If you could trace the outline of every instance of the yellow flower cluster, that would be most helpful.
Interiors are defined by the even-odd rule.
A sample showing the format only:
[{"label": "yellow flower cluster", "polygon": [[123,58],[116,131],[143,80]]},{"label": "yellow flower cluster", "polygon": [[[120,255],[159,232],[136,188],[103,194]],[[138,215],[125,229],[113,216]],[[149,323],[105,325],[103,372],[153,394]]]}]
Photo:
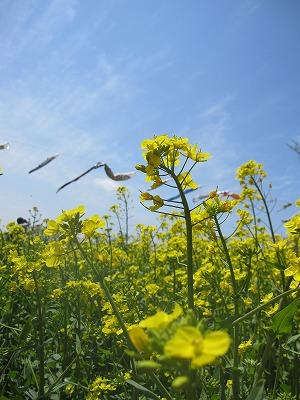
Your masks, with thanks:
[{"label": "yellow flower cluster", "polygon": [[239,167],[237,170],[236,178],[240,181],[241,184],[245,184],[248,182],[252,183],[251,182],[252,177],[258,177],[259,179],[263,179],[267,175],[263,168],[263,164],[257,162],[253,160],[249,160],[249,161]]},{"label": "yellow flower cluster", "polygon": [[[193,181],[190,170],[184,171],[182,170],[176,173],[174,168],[180,165],[181,158],[185,158],[184,167],[189,159],[190,160],[195,163],[208,161],[207,160],[211,157],[209,153],[204,153],[199,149],[197,145],[191,145],[186,137],[184,138],[175,136],[171,137],[167,135],[160,135],[143,141],[141,147],[142,145],[144,159],[147,161],[147,165],[139,164],[135,168],[146,174],[146,181],[152,182],[151,188],[154,189],[162,185],[167,183],[168,179],[162,178],[162,176],[168,176],[174,180],[178,189],[179,186],[182,190],[189,189],[196,189],[199,185]],[[164,205],[164,201],[158,196],[153,196],[148,193],[141,193],[141,201],[149,200],[153,200],[153,206],[149,207],[150,211],[155,211]]]},{"label": "yellow flower cluster", "polygon": [[98,377],[89,385],[88,389],[88,393],[86,399],[87,400],[99,400],[102,396],[103,394],[112,392],[116,390],[117,388],[116,384],[112,382],[108,379],[103,377]]},{"label": "yellow flower cluster", "polygon": [[[138,352],[151,355],[158,351],[156,350],[161,348],[161,353],[158,359],[158,364],[171,359],[184,362],[182,365],[183,371],[186,366],[185,361],[189,361],[191,368],[198,368],[213,363],[217,357],[222,356],[228,351],[231,342],[228,334],[223,331],[208,332],[202,333],[198,327],[191,324],[183,317],[179,322],[178,319],[182,314],[182,310],[180,306],[176,305],[174,311],[168,314],[163,311],[159,311],[155,314],[139,322],[139,324],[129,327],[129,335],[132,342]],[[148,365],[144,363],[143,366]]]}]

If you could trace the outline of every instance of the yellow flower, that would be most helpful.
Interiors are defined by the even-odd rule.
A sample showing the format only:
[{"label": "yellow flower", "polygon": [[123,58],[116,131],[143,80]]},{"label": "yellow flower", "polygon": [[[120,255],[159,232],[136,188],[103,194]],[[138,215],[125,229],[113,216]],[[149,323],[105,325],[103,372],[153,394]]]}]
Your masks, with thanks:
[{"label": "yellow flower", "polygon": [[285,275],[288,276],[293,276],[294,280],[300,282],[300,257],[296,257],[295,259],[292,259],[292,265],[288,266],[290,267],[285,270]]},{"label": "yellow flower", "polygon": [[142,192],[140,195],[140,199],[141,201],[145,201],[152,200],[153,199],[153,195],[149,194],[151,193],[146,192]]},{"label": "yellow flower", "polygon": [[128,329],[128,333],[131,341],[135,348],[140,352],[142,352],[146,350],[148,346],[149,342],[149,340],[148,336],[144,330],[140,327],[136,325],[132,326]]},{"label": "yellow flower", "polygon": [[239,344],[241,345],[238,346],[239,354],[240,354],[244,353],[248,348],[252,346],[253,342],[252,338],[250,338],[250,339]]},{"label": "yellow flower", "polygon": [[212,363],[218,356],[222,356],[228,351],[230,344],[230,336],[225,332],[221,331],[209,332],[204,335],[194,326],[186,326],[178,329],[173,338],[166,343],[164,350],[165,355],[170,358],[177,358],[191,360],[191,367],[200,367]]},{"label": "yellow flower", "polygon": [[174,310],[171,314],[168,314],[163,311],[159,311],[154,315],[143,320],[139,323],[139,326],[143,328],[160,329],[164,328],[169,325],[172,321],[178,318],[182,313],[182,308],[177,304],[176,303]]},{"label": "yellow flower", "polygon": [[286,229],[289,234],[295,235],[299,233],[300,233],[300,213],[292,217],[289,221],[284,224]]},{"label": "yellow flower", "polygon": [[230,379],[228,379],[226,383],[226,387],[229,389],[231,389],[232,385],[233,385],[233,381]]},{"label": "yellow flower", "polygon": [[48,220],[47,224],[47,228],[45,229],[44,234],[47,236],[51,236],[55,235],[59,233],[60,226],[59,222],[58,224],[55,220]]},{"label": "yellow flower", "polygon": [[62,257],[65,253],[65,251],[64,247],[61,242],[52,242],[47,245],[47,246],[45,250],[44,255],[45,262],[48,267],[56,267],[60,265]]},{"label": "yellow flower", "polygon": [[153,206],[148,207],[151,211],[155,211],[160,208],[164,205],[164,201],[163,200],[160,196],[156,195],[154,196],[150,194],[147,192],[142,192],[140,196],[140,200],[143,201],[153,201]]},{"label": "yellow flower", "polygon": [[273,297],[273,293],[270,293],[266,295],[261,299],[261,303],[266,303],[272,299]]},{"label": "yellow flower", "polygon": [[92,237],[97,229],[102,228],[105,226],[105,221],[102,219],[97,215],[94,215],[83,221],[82,228],[82,232],[85,236],[90,237]]},{"label": "yellow flower", "polygon": [[236,178],[240,181],[241,185],[246,183],[246,178],[251,181],[251,177],[254,177],[258,175],[261,179],[262,178],[266,177],[266,173],[263,168],[263,164],[257,162],[253,160],[249,160],[249,161],[239,167],[237,170]]},{"label": "yellow flower", "polygon": [[63,211],[57,218],[56,220],[58,223],[65,222],[69,221],[78,215],[81,216],[85,213],[86,210],[84,206],[82,205],[80,205],[72,209]]},{"label": "yellow flower", "polygon": [[196,189],[200,186],[197,183],[192,180],[192,175],[187,172],[183,172],[177,176],[178,179],[181,184],[182,184],[183,188],[187,188]]},{"label": "yellow flower", "polygon": [[160,288],[158,285],[154,283],[150,283],[145,286],[145,290],[147,295],[155,295],[157,293]]}]

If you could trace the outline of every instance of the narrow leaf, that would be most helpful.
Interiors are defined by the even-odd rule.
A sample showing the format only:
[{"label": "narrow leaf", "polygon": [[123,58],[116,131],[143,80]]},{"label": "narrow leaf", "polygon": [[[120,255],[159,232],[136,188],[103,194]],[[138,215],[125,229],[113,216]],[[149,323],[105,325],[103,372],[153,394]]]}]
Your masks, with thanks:
[{"label": "narrow leaf", "polygon": [[298,306],[298,299],[293,300],[290,304],[274,315],[272,322],[272,330],[277,334],[290,333],[292,329],[292,323],[295,312],[296,313]]},{"label": "narrow leaf", "polygon": [[266,383],[262,380],[261,380],[256,383],[256,384],[252,389],[249,395],[246,399],[247,400],[261,400],[263,399],[264,391],[264,383]]},{"label": "narrow leaf", "polygon": [[159,400],[161,398],[154,393],[142,385],[134,381],[135,380],[128,379],[126,382],[138,390],[143,392],[145,393],[151,398],[155,400]]}]

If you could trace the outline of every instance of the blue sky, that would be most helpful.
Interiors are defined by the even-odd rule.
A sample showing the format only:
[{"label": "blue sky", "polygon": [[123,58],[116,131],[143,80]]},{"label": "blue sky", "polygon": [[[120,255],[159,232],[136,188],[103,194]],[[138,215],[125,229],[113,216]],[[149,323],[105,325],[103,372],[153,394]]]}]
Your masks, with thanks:
[{"label": "blue sky", "polygon": [[[140,141],[156,134],[168,133],[189,137],[192,142],[213,154],[213,159],[195,169],[194,176],[205,192],[218,185],[220,189],[239,190],[234,177],[236,168],[250,158],[264,163],[279,206],[299,198],[299,159],[285,144],[300,139],[300,2],[296,0],[232,0],[228,1],[130,0],[43,0],[1,0],[0,5],[0,142],[10,142],[11,149],[0,153],[0,164],[5,172],[1,179],[0,203],[2,224],[21,216],[28,216],[28,209],[37,206],[44,217],[55,217],[60,211],[84,203],[89,213],[105,214],[115,201],[116,184],[108,179],[100,168],[56,195],[57,188],[99,161],[105,161],[116,171],[131,171],[141,160]],[[138,204],[138,193],[147,187],[142,174],[138,172],[127,185],[132,194],[133,206],[131,223],[153,222],[153,216]],[[28,171],[49,156],[60,152],[60,157],[36,173],[28,176]],[[276,218],[285,218],[295,210],[290,209],[286,213],[276,214]]]}]

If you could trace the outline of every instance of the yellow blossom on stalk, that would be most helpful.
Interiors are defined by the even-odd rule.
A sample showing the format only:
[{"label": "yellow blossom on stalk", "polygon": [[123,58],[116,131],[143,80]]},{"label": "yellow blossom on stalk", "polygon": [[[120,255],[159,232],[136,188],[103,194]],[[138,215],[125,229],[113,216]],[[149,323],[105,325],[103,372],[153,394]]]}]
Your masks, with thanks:
[{"label": "yellow blossom on stalk", "polygon": [[226,382],[226,387],[229,389],[231,389],[233,384],[233,381],[230,379],[229,378]]},{"label": "yellow blossom on stalk", "polygon": [[199,329],[193,326],[185,326],[178,329],[173,337],[165,344],[164,351],[165,355],[169,358],[176,358],[190,360],[192,367],[201,367],[205,365],[210,364],[215,361],[216,358],[223,355],[228,351],[230,344],[230,338],[228,334],[222,331],[208,332],[203,335],[199,330]]},{"label": "yellow blossom on stalk", "polygon": [[151,193],[146,192],[142,192],[140,195],[140,199],[141,201],[145,201],[152,200],[153,199],[153,195],[149,194]]},{"label": "yellow blossom on stalk", "polygon": [[155,295],[158,291],[160,288],[157,284],[153,283],[152,283],[145,285],[145,290],[148,295]]},{"label": "yellow blossom on stalk", "polygon": [[239,354],[240,354],[244,353],[248,348],[252,347],[253,341],[251,337],[250,339],[239,344],[241,345],[238,346]]},{"label": "yellow blossom on stalk", "polygon": [[284,224],[288,234],[295,235],[300,233],[300,213],[295,215],[289,220],[289,221]]},{"label": "yellow blossom on stalk", "polygon": [[22,284],[27,291],[32,292],[35,290],[35,283],[33,279],[31,278],[24,278],[22,282]]},{"label": "yellow blossom on stalk", "polygon": [[44,258],[45,262],[48,267],[57,267],[60,265],[62,258],[65,254],[65,250],[64,246],[61,241],[56,241],[58,242],[52,242],[47,245],[44,252]]},{"label": "yellow blossom on stalk", "polygon": [[64,210],[56,219],[56,220],[58,223],[63,222],[67,222],[74,218],[76,216],[82,216],[85,212],[86,210],[84,206],[82,205],[81,205],[69,210]]},{"label": "yellow blossom on stalk", "polygon": [[278,310],[279,306],[279,304],[276,304],[272,306],[267,310],[263,310],[264,313],[269,317],[273,316]]},{"label": "yellow blossom on stalk", "polygon": [[82,226],[82,233],[86,236],[90,238],[91,237],[94,235],[97,229],[102,228],[105,226],[105,221],[102,219],[97,215],[94,215],[83,221]]},{"label": "yellow blossom on stalk", "polygon": [[61,297],[63,294],[63,290],[60,288],[56,288],[58,289],[54,289],[52,292],[51,296],[53,299],[57,299]]},{"label": "yellow blossom on stalk", "polygon": [[155,211],[160,208],[164,205],[164,201],[163,200],[160,196],[156,195],[154,196],[150,194],[147,192],[142,192],[140,196],[140,200],[143,201],[153,201],[153,206],[148,207],[151,211]]},{"label": "yellow blossom on stalk", "polygon": [[68,383],[65,387],[65,393],[69,396],[71,396],[73,394],[74,390],[74,385],[69,383],[69,385]]},{"label": "yellow blossom on stalk", "polygon": [[143,328],[157,329],[161,329],[167,327],[171,322],[179,317],[182,313],[182,308],[177,304],[176,303],[174,310],[171,314],[168,314],[163,311],[159,311],[154,315],[147,318],[143,320],[139,323],[139,326]]},{"label": "yellow blossom on stalk", "polygon": [[249,161],[240,166],[237,170],[236,178],[240,181],[241,184],[245,184],[247,180],[246,178],[251,179],[251,177],[260,176],[258,177],[263,178],[267,175],[263,168],[263,164],[257,162],[253,160],[249,160]]},{"label": "yellow blossom on stalk", "polygon": [[52,236],[58,234],[60,229],[60,225],[57,221],[53,220],[48,220],[47,223],[47,227],[44,232],[45,235],[48,236]]},{"label": "yellow blossom on stalk", "polygon": [[145,331],[140,327],[136,325],[133,325],[135,326],[131,326],[128,330],[128,333],[131,341],[134,346],[139,352],[143,352],[144,351],[148,348],[149,342],[149,338]]},{"label": "yellow blossom on stalk", "polygon": [[88,393],[86,399],[87,400],[97,400],[101,398],[103,394],[110,392],[115,391],[117,388],[116,384],[112,383],[112,381],[106,378],[102,377],[97,377],[88,387]]},{"label": "yellow blossom on stalk", "polygon": [[288,276],[293,276],[293,277],[295,281],[300,282],[300,257],[292,257],[291,259],[290,257],[291,264],[285,271],[285,275]]},{"label": "yellow blossom on stalk", "polygon": [[231,211],[237,203],[237,200],[228,200],[222,201],[218,196],[214,197],[214,196],[206,200],[203,204],[203,206],[207,214],[207,215],[212,216],[221,213],[226,213]]},{"label": "yellow blossom on stalk", "polygon": [[155,178],[159,176],[159,167],[165,167],[170,168],[173,166],[179,165],[181,155],[190,159],[196,162],[202,162],[207,161],[210,157],[210,153],[204,153],[199,149],[197,145],[191,145],[187,138],[175,136],[171,137],[165,134],[159,136],[155,136],[151,139],[144,140],[141,145],[143,151],[143,155],[148,164],[144,165],[139,164],[135,167],[142,172],[146,173],[149,179],[155,182]]},{"label": "yellow blossom on stalk", "polygon": [[177,178],[182,185],[184,189],[189,188],[193,189],[197,189],[199,186],[197,183],[192,180],[192,178],[191,174],[185,171],[180,174],[177,175]]},{"label": "yellow blossom on stalk", "polygon": [[266,295],[261,299],[261,303],[266,303],[272,299],[273,297],[273,293],[270,293]]}]

